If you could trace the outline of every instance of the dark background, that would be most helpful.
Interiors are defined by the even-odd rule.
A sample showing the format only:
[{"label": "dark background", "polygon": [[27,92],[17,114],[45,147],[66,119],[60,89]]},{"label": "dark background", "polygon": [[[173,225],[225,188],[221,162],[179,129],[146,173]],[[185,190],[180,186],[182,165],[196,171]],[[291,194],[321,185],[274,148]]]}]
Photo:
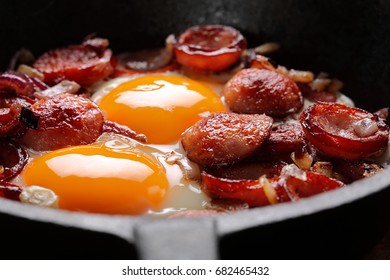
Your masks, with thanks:
[{"label": "dark background", "polygon": [[250,0],[177,1],[171,0],[123,0],[109,1],[105,0],[87,1],[73,0],[63,1],[55,0],[47,1],[39,0],[33,1],[20,0],[4,3],[0,11],[0,64],[4,68],[9,58],[18,48],[23,47],[32,50],[34,54],[38,55],[49,48],[79,42],[88,34],[95,33],[110,40],[112,49],[116,52],[162,45],[166,36],[171,33],[177,34],[193,24],[210,24],[215,23],[231,25],[241,30],[248,38],[250,44],[255,45],[269,41],[281,42],[282,49],[275,58],[282,64],[300,69],[309,69],[316,72],[323,71],[328,72],[345,82],[344,92],[354,97],[359,106],[372,111],[382,106],[389,106],[390,70],[390,1],[384,0],[348,0],[344,1],[276,0],[271,1],[263,0],[254,1]]}]

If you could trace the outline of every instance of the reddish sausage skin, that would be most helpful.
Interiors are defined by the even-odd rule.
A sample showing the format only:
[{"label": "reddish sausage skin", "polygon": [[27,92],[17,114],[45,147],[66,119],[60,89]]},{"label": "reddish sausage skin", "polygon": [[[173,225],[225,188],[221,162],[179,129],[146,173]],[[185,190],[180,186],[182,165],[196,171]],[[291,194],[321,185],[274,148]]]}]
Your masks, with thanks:
[{"label": "reddish sausage skin", "polygon": [[301,149],[304,144],[303,135],[302,129],[299,123],[285,123],[271,130],[270,135],[258,151],[255,152],[251,158],[251,159],[264,161],[277,160],[288,158],[290,159],[291,153]]},{"label": "reddish sausage skin", "polygon": [[45,53],[36,60],[33,65],[35,68],[44,74],[44,82],[50,85],[54,85],[63,80],[69,80],[74,81],[83,86],[88,86],[109,76],[113,71],[113,67],[111,63],[112,55],[112,51],[109,49],[99,49],[99,50],[87,45],[74,45],[63,48],[51,50]]},{"label": "reddish sausage skin", "polygon": [[242,201],[247,203],[250,207],[254,207],[265,206],[270,204],[267,198],[263,186],[259,185],[259,180],[239,179],[231,179],[216,177],[204,171],[203,171],[201,175],[202,179],[202,183],[201,187],[204,192],[211,197],[214,198],[232,199]]},{"label": "reddish sausage skin", "polygon": [[181,64],[196,70],[205,71],[223,71],[238,61],[247,44],[246,40],[239,31],[231,27],[220,25],[204,25],[202,26],[195,26],[188,29],[180,35],[174,47],[174,51],[177,61]]},{"label": "reddish sausage skin", "polygon": [[35,115],[39,116],[38,129],[28,129],[21,139],[22,143],[30,148],[39,151],[55,150],[64,147],[92,143],[101,135],[103,128],[104,118],[99,108],[94,102],[82,97],[69,94],[63,94],[40,100],[32,105],[31,110]]},{"label": "reddish sausage skin", "polygon": [[[299,119],[303,129],[306,139],[318,149],[322,153],[328,156],[338,158],[350,160],[355,160],[365,158],[382,151],[387,148],[389,133],[389,127],[375,115],[361,109],[349,107],[335,103],[319,103],[309,107],[300,115]],[[376,126],[376,131],[369,135],[365,136],[359,135],[356,131],[359,127],[359,123],[365,120]]]},{"label": "reddish sausage skin", "polygon": [[274,71],[263,69],[250,68],[242,70],[232,77],[225,86],[223,91],[228,107],[234,112],[246,114],[265,114],[274,117],[284,117],[290,114],[298,112],[303,107],[303,97],[296,83],[287,77]]},{"label": "reddish sausage skin", "polygon": [[232,113],[215,113],[199,121],[183,133],[181,141],[189,159],[203,166],[214,166],[231,164],[240,161],[254,152],[263,142],[269,135],[273,122],[272,118],[265,115],[248,115]]}]

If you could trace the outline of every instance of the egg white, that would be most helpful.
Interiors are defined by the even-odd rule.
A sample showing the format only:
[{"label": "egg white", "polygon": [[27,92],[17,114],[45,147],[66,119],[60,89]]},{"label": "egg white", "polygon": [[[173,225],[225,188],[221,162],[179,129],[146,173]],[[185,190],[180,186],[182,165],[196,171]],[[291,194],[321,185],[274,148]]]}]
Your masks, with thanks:
[{"label": "egg white", "polygon": [[119,151],[124,151],[128,150],[139,151],[148,155],[162,165],[165,170],[167,179],[170,187],[164,200],[157,211],[150,210],[146,215],[160,216],[169,214],[175,212],[190,209],[202,209],[209,202],[209,198],[201,191],[199,184],[200,173],[199,168],[196,164],[189,161],[186,157],[183,149],[179,143],[168,145],[145,144],[124,136],[110,133],[103,133],[96,141],[97,144],[102,144],[112,149]]},{"label": "egg white", "polygon": [[[164,167],[170,188],[163,202],[157,210],[149,210],[145,215],[150,216],[163,217],[178,211],[189,210],[203,209],[210,200],[201,190],[199,185],[200,173],[199,168],[196,164],[189,161],[185,155],[185,152],[181,146],[179,141],[175,143],[167,145],[151,144],[144,144],[125,136],[112,133],[103,133],[92,145],[104,145],[112,149],[121,151],[135,150],[148,155]],[[125,76],[116,78],[93,85],[89,90],[93,93],[90,99],[98,105],[103,97],[121,84],[130,80],[149,75],[157,75],[155,74],[136,74],[138,75]],[[209,87],[217,94],[222,95],[223,83],[218,81],[208,81],[204,80],[199,82]],[[29,162],[42,156],[50,151],[39,152],[26,148],[30,156]],[[22,187],[26,187],[22,173],[12,180],[13,183]],[[158,75],[176,76],[185,78],[189,78],[178,72],[172,72],[158,73]]]},{"label": "egg white", "polygon": [[[164,201],[161,206],[159,211],[149,211],[146,215],[161,216],[170,214],[177,211],[203,209],[210,200],[201,190],[199,184],[199,168],[196,164],[189,161],[185,156],[185,152],[179,142],[169,145],[147,144],[140,143],[135,140],[119,135],[104,133],[96,142],[103,142],[107,145],[132,146],[152,156],[164,166],[169,184],[170,188]],[[120,77],[96,84],[91,90],[92,94],[91,99],[98,105],[104,96],[121,84],[134,79],[150,75],[159,75],[174,76],[186,78],[197,78],[197,81],[210,88],[218,95],[222,95],[224,81],[217,79],[213,80],[209,79],[205,76],[185,75],[177,71],[171,71],[155,74],[139,74]],[[171,158],[178,158],[176,162]]]}]

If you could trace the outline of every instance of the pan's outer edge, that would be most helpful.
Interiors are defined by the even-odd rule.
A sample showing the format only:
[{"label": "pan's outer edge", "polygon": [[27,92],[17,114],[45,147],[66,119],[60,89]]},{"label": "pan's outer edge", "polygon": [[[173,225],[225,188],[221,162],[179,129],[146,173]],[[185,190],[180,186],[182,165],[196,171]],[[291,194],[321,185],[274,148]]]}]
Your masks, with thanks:
[{"label": "pan's outer edge", "polygon": [[[287,203],[265,207],[257,208],[241,211],[228,215],[213,216],[200,218],[201,219],[211,219],[216,225],[215,231],[218,237],[238,231],[257,226],[269,224],[312,214],[337,207],[345,204],[352,203],[358,200],[382,191],[390,186],[390,168],[386,168],[380,174],[355,182],[341,189],[318,195],[302,200],[298,203]],[[135,241],[134,230],[144,223],[150,224],[156,218],[138,217],[119,215],[90,214],[51,209],[47,209],[35,206],[25,205],[12,201],[6,199],[0,198],[0,212],[6,214],[30,220],[56,224],[67,227],[74,227],[99,232],[112,234],[126,240],[131,243]],[[173,222],[182,223],[188,223],[188,218],[178,218]]]},{"label": "pan's outer edge", "polygon": [[375,194],[390,187],[390,169],[388,166],[379,174],[352,183],[341,189],[321,194],[302,200],[298,203],[287,203],[260,208],[256,208],[249,211],[238,212],[231,216],[227,215],[218,217],[217,222],[217,233],[221,236],[237,231],[246,229],[260,225],[265,225],[285,220],[309,215],[341,206],[346,204],[351,203]]}]

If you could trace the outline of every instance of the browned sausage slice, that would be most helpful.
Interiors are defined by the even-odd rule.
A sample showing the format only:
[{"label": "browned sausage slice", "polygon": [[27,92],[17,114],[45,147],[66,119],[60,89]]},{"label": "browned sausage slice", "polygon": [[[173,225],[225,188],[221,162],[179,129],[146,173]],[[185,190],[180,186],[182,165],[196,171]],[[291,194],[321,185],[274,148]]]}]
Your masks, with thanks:
[{"label": "browned sausage slice", "polygon": [[250,68],[242,70],[232,77],[225,86],[223,91],[227,104],[231,110],[238,113],[251,114],[266,114],[272,117],[284,117],[290,114],[298,112],[303,107],[303,97],[296,83],[287,77],[274,71],[263,69]]},{"label": "browned sausage slice", "polygon": [[189,159],[203,166],[214,166],[231,164],[240,161],[254,152],[263,142],[269,135],[273,122],[272,118],[265,115],[250,115],[231,113],[215,113],[199,121],[183,133],[181,141]]},{"label": "browned sausage slice", "polygon": [[195,26],[188,29],[180,35],[174,47],[174,51],[177,61],[181,64],[194,69],[204,71],[223,71],[238,61],[247,44],[246,40],[240,32],[232,27],[220,25],[202,25],[200,26]]},{"label": "browned sausage slice", "polygon": [[21,139],[21,142],[32,149],[40,151],[53,150],[69,146],[93,143],[102,133],[104,120],[102,113],[95,103],[85,98],[69,94],[62,94],[49,98],[44,98],[35,103],[31,106],[31,110],[35,115],[39,116],[39,120],[37,129],[28,129]]},{"label": "browned sausage slice", "polygon": [[301,124],[306,138],[309,142],[313,144],[317,150],[326,155],[332,157],[350,160],[355,160],[364,158],[376,154],[380,154],[387,148],[389,136],[389,127],[377,116],[359,108],[348,107],[344,105],[335,103],[320,103],[311,106],[304,110],[299,118]]},{"label": "browned sausage slice", "polygon": [[270,135],[258,151],[255,152],[251,158],[255,160],[268,161],[272,160],[289,159],[291,155],[291,153],[300,149],[301,149],[304,144],[303,135],[302,129],[299,123],[284,123],[272,129]]}]

